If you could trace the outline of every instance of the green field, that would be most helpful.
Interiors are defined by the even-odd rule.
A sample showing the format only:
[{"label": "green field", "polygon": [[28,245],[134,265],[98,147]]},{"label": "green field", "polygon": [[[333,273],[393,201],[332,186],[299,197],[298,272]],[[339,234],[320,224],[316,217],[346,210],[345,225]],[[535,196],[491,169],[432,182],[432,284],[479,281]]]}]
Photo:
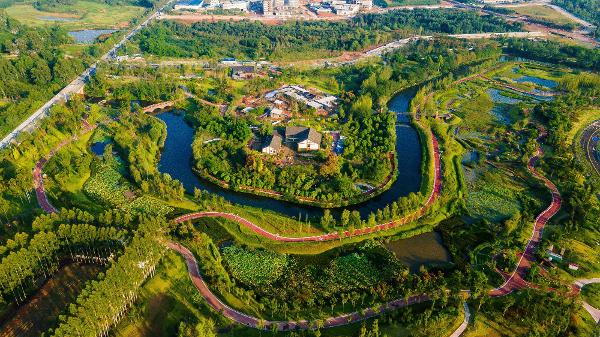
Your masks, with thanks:
[{"label": "green field", "polygon": [[[85,1],[77,1],[72,5],[63,5],[61,12],[49,12],[39,11],[30,4],[15,4],[7,8],[6,11],[9,15],[24,24],[32,26],[40,26],[57,24],[70,30],[109,28],[124,28],[128,26],[130,20],[141,15],[144,11],[144,7],[130,6],[113,6],[101,3]],[[51,18],[56,18],[53,20],[48,20]]]},{"label": "green field", "polygon": [[529,6],[524,6],[514,7],[510,9],[515,10],[516,14],[528,16],[535,19],[549,21],[558,24],[572,24],[576,23],[576,22],[553,9],[549,7],[537,5],[533,5]]}]

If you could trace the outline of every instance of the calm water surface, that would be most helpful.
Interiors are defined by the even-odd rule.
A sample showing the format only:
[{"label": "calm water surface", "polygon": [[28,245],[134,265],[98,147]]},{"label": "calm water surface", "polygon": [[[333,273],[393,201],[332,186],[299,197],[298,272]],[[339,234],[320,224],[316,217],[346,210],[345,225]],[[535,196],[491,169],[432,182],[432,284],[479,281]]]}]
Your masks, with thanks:
[{"label": "calm water surface", "polygon": [[407,265],[412,272],[417,272],[422,265],[429,266],[442,265],[450,261],[450,256],[447,250],[443,245],[441,235],[436,232],[430,232],[404,239],[400,239],[387,243],[386,247],[395,253],[396,257],[403,263]]},{"label": "calm water surface", "polygon": [[[315,207],[301,205],[223,189],[201,179],[192,171],[193,159],[191,146],[194,134],[194,130],[184,120],[183,116],[172,112],[166,112],[156,116],[166,123],[168,133],[159,164],[159,170],[180,181],[188,192],[193,192],[195,187],[221,196],[230,202],[254,207],[281,213],[291,217],[302,218],[322,215],[322,209]],[[420,141],[417,131],[409,124],[410,118],[407,112],[410,101],[415,95],[416,89],[410,89],[396,95],[390,102],[389,107],[391,111],[398,113],[398,118],[396,146],[398,157],[398,178],[386,192],[361,204],[350,206],[345,208],[359,211],[363,217],[401,197],[406,196],[411,192],[418,192],[421,184],[421,164],[422,158]],[[423,264],[435,264],[445,262],[449,259],[447,251],[441,243],[441,239],[438,233],[428,233],[390,243],[388,247],[393,250],[401,261],[406,264],[415,272]],[[340,213],[342,209],[333,209],[334,214]]]},{"label": "calm water surface", "polygon": [[75,42],[78,43],[85,44],[94,43],[99,36],[106,34],[110,34],[115,32],[118,30],[110,29],[90,29],[86,30],[72,31],[67,33],[74,38]]},{"label": "calm water surface", "polygon": [[[191,145],[193,139],[194,131],[184,120],[183,116],[172,112],[166,112],[156,116],[166,123],[167,129],[167,136],[159,164],[159,170],[182,182],[186,190],[191,193],[197,188],[220,195],[230,202],[279,212],[291,217],[322,216],[322,209],[243,193],[236,192],[221,188],[199,178],[192,170],[193,161]],[[391,111],[398,112],[398,121],[396,143],[398,158],[398,178],[387,191],[363,203],[346,207],[352,210],[358,210],[364,218],[370,213],[410,193],[419,191],[421,182],[421,163],[422,157],[419,137],[416,130],[408,124],[409,118],[407,114],[402,114],[408,110],[408,106],[416,90],[412,89],[400,93],[391,100],[389,107]],[[339,213],[342,209],[334,209],[332,213]]]}]

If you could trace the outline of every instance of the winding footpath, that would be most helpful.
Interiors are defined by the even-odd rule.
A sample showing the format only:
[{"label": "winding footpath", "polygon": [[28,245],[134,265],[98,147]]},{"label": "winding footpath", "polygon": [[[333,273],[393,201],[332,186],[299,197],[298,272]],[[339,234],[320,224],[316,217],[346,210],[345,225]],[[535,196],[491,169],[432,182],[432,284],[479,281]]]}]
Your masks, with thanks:
[{"label": "winding footpath", "polygon": [[432,135],[431,139],[433,148],[433,155],[435,172],[434,177],[433,187],[426,202],[421,208],[410,214],[400,219],[360,229],[356,229],[352,231],[346,230],[341,233],[335,232],[312,236],[294,237],[281,236],[270,232],[246,219],[236,214],[214,211],[200,212],[190,213],[179,217],[173,220],[176,224],[201,218],[219,217],[228,219],[234,221],[255,233],[261,236],[271,240],[283,242],[304,242],[327,241],[336,240],[379,232],[389,230],[414,221],[423,216],[439,196],[441,189],[441,164],[438,139]]},{"label": "winding footpath", "polygon": [[224,303],[216,296],[212,293],[200,275],[198,264],[194,255],[186,248],[178,243],[170,242],[166,245],[171,249],[179,253],[185,259],[188,269],[189,275],[193,283],[199,292],[212,308],[226,317],[240,324],[254,328],[266,330],[274,329],[275,325],[278,331],[286,331],[303,330],[323,328],[330,328],[350,324],[371,318],[381,314],[411,305],[428,301],[431,299],[426,295],[418,295],[392,301],[378,306],[374,308],[368,308],[360,312],[353,312],[317,321],[299,320],[301,321],[270,321],[264,320],[245,314],[230,307]]},{"label": "winding footpath", "polygon": [[[180,254],[185,259],[190,277],[195,287],[212,308],[226,317],[240,324],[259,329],[285,331],[328,328],[355,323],[378,315],[414,304],[425,302],[430,300],[429,296],[425,294],[417,295],[406,298],[391,301],[378,306],[317,321],[268,321],[247,315],[230,307],[221,301],[209,288],[200,275],[200,270],[196,258],[189,250],[178,243],[168,241],[167,246]],[[176,223],[207,217],[221,217],[235,221],[259,235],[275,241],[292,242],[303,242],[328,241],[368,234],[389,230],[415,220],[423,216],[439,196],[441,189],[441,165],[439,149],[439,144],[436,137],[431,135],[435,171],[433,187],[425,204],[418,210],[411,214],[400,219],[362,229],[357,229],[351,232],[347,230],[341,233],[331,233],[314,236],[296,237],[287,237],[271,233],[257,225],[235,214],[219,212],[200,212],[188,214],[175,219]],[[489,295],[494,297],[507,295],[516,290],[525,288],[529,286],[524,277],[531,264],[535,259],[533,254],[542,236],[542,230],[549,219],[560,209],[561,199],[559,192],[553,183],[537,171],[534,167],[542,153],[541,147],[529,161],[528,169],[537,178],[543,181],[552,194],[552,202],[535,220],[532,235],[513,273],[507,277],[503,285],[490,291]],[[90,125],[84,120],[82,131],[77,135],[66,139],[55,147],[49,154],[38,161],[33,171],[33,175],[37,200],[43,210],[49,213],[57,212],[56,208],[48,201],[43,182],[43,167],[56,152],[82,135],[94,129],[96,125]],[[465,311],[465,320],[451,336],[460,336],[467,326],[470,314],[466,306]]]},{"label": "winding footpath", "polygon": [[[572,292],[573,295],[576,295],[580,293],[582,288],[587,285],[600,283],[600,278],[592,278],[590,279],[580,279],[574,282],[572,286],[573,291]],[[600,323],[600,309],[594,307],[582,299],[582,304],[585,310],[590,314],[592,318],[596,323]]]},{"label": "winding footpath", "polygon": [[537,171],[534,166],[538,161],[541,154],[542,156],[542,150],[538,147],[537,154],[530,158],[527,166],[529,171],[538,179],[542,181],[551,192],[552,200],[549,206],[541,213],[536,217],[531,236],[525,248],[524,252],[520,254],[519,261],[514,271],[507,277],[503,285],[490,291],[489,295],[493,297],[503,296],[511,293],[516,290],[529,287],[528,282],[524,278],[532,263],[536,260],[534,254],[537,247],[542,238],[542,231],[549,219],[553,217],[559,210],[561,206],[562,199],[555,185],[548,179]]}]

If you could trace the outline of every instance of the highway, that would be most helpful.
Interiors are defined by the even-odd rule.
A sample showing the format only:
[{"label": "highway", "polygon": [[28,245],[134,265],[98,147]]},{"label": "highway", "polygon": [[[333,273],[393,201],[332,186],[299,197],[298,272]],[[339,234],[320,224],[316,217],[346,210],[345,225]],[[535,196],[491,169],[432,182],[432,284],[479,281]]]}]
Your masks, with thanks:
[{"label": "highway", "polygon": [[170,0],[149,16],[132,30],[116,44],[105,54],[54,96],[41,107],[33,113],[24,121],[0,141],[0,149],[6,147],[14,141],[18,135],[24,132],[33,130],[39,121],[47,116],[53,105],[67,101],[72,94],[80,93],[90,78],[95,72],[99,63],[113,60],[116,56],[117,51],[129,40],[143,28],[149,24],[153,20],[160,17],[164,9],[175,0]]}]

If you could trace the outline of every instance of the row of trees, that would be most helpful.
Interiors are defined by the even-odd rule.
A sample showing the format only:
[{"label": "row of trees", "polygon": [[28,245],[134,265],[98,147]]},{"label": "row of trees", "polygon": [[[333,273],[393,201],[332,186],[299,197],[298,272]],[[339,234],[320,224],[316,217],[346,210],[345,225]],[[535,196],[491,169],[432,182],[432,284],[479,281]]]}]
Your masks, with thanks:
[{"label": "row of trees", "polygon": [[507,39],[504,49],[507,53],[522,57],[528,58],[534,60],[556,64],[560,64],[578,68],[588,69],[597,71],[600,70],[600,51],[597,49],[593,49],[576,45],[567,45],[551,40],[543,41],[539,41],[524,39]]},{"label": "row of trees", "polygon": [[117,261],[108,269],[101,280],[87,284],[85,289],[79,296],[75,304],[70,307],[68,314],[59,318],[60,324],[55,330],[50,332],[54,336],[94,336],[105,335],[111,327],[117,323],[137,296],[139,289],[147,277],[153,274],[156,265],[164,253],[165,248],[160,241],[159,229],[164,225],[164,219],[143,220],[133,238]]},{"label": "row of trees", "polygon": [[41,232],[34,235],[26,246],[14,251],[9,252],[0,262],[0,293],[5,299],[12,298],[18,303],[24,300],[31,289],[36,287],[36,280],[41,276],[46,278],[57,270],[61,257],[69,257],[74,260],[80,257],[107,257],[119,251],[126,236],[126,232],[110,227],[104,227],[100,228],[83,224],[75,224],[73,225],[60,225],[56,231],[50,232]]},{"label": "row of trees", "polygon": [[600,37],[600,3],[594,0],[552,0],[552,3],[561,7],[581,18],[585,19],[589,21],[596,26],[595,35]]}]

